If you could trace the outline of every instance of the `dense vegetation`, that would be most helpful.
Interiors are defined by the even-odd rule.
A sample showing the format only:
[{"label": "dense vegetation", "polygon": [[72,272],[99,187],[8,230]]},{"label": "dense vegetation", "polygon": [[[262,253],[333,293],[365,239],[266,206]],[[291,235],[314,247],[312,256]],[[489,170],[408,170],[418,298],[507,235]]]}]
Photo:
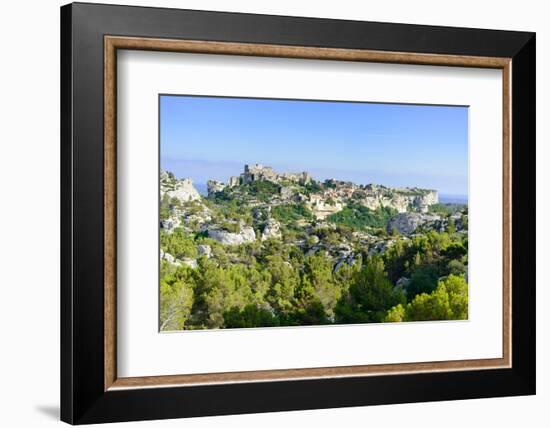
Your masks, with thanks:
[{"label": "dense vegetation", "polygon": [[441,214],[446,216],[454,214],[462,211],[466,209],[467,211],[467,206],[463,204],[449,203],[444,204],[440,203],[430,205],[429,210],[430,213]]},{"label": "dense vegetation", "polygon": [[[467,259],[467,240],[464,235],[432,232],[409,239],[399,239],[383,255],[369,256],[363,253],[351,264],[344,264],[336,270],[331,259],[322,252],[307,256],[303,252],[274,240],[263,245],[257,242],[233,247],[225,247],[199,234],[192,238],[185,236],[177,230],[170,234],[161,233],[161,245],[172,253],[195,257],[197,244],[206,243],[213,248],[214,258],[198,257],[198,268],[175,266],[163,260],[161,264],[161,323],[164,330],[274,326],[288,326],[339,323],[358,323],[427,320],[466,319],[468,291],[465,275]],[[411,278],[405,294],[403,287],[394,286],[396,280],[402,277]]]},{"label": "dense vegetation", "polygon": [[372,210],[362,205],[351,203],[346,206],[343,210],[329,216],[328,220],[333,223],[343,225],[361,230],[365,230],[369,228],[384,228],[391,217],[397,213],[394,209],[388,207],[384,207]]},{"label": "dense vegetation", "polygon": [[302,204],[286,204],[282,205],[274,206],[271,211],[272,217],[281,222],[286,224],[297,221],[302,220],[313,220],[313,216],[310,210]]},{"label": "dense vegetation", "polygon": [[[161,330],[232,328],[464,319],[468,318],[468,291],[467,276],[468,254],[468,214],[466,205],[432,204],[429,217],[437,220],[417,228],[414,233],[402,234],[387,230],[388,221],[398,213],[389,206],[371,210],[361,201],[361,192],[348,192],[345,199],[332,191],[342,185],[335,181],[299,183],[283,180],[282,182],[256,181],[225,188],[207,196],[184,201],[164,195],[160,202],[160,220],[168,223],[160,229],[160,316]],[[325,205],[334,208],[324,217],[317,214],[308,194],[322,195],[327,189],[331,190],[324,199]],[[223,242],[213,233],[239,235],[247,228],[247,240]],[[391,198],[391,189],[383,188],[384,195]],[[169,175],[164,179],[170,184],[174,177]],[[283,190],[291,192],[285,197]]]}]

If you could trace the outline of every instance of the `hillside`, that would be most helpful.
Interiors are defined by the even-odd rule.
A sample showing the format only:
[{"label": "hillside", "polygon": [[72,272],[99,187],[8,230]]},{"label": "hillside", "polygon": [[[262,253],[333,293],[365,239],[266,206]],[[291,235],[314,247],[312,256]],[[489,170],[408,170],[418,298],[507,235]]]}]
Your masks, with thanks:
[{"label": "hillside", "polygon": [[[380,322],[390,316],[388,311],[399,305],[404,311],[421,292],[435,292],[439,280],[452,274],[464,280],[467,263],[467,206],[439,204],[436,190],[413,188],[390,188],[376,184],[362,185],[337,180],[315,181],[308,172],[280,173],[269,167],[256,164],[252,166],[245,165],[242,175],[228,178],[227,183],[208,181],[208,196],[200,196],[190,179],[179,180],[170,172],[162,171],[160,180],[161,200],[161,322],[163,329],[220,328],[352,322]],[[353,285],[366,281],[361,276],[367,270],[374,276],[365,287],[377,279],[383,295],[376,304],[364,302],[365,296],[355,295]]]}]

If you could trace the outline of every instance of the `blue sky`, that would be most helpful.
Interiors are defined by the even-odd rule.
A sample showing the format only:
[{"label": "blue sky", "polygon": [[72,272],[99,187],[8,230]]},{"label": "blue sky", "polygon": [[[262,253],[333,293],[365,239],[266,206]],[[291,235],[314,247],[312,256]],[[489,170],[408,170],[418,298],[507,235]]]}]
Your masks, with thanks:
[{"label": "blue sky", "polygon": [[468,147],[468,107],[336,102],[177,96],[162,95],[160,102],[160,145],[161,167],[172,172],[179,178],[190,177],[196,183],[203,184],[209,179],[227,181],[228,177],[242,173],[244,164],[260,163],[271,166],[278,171],[297,172],[307,170],[318,180],[333,178],[364,184],[375,183],[390,186],[414,186],[437,189],[442,194],[467,195]]}]

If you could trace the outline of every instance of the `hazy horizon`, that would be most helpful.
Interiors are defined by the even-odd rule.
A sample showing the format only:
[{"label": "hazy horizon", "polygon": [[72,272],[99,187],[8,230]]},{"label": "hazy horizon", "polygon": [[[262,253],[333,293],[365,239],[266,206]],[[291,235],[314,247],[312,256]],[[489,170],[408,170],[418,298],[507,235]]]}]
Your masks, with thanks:
[{"label": "hazy horizon", "polygon": [[242,172],[245,164],[261,163],[279,172],[295,172],[308,171],[316,180],[323,181],[330,178],[362,184],[376,183],[391,187],[417,187],[437,190],[441,196],[468,196],[468,108],[460,106],[437,106],[320,101],[276,100],[162,95],[160,102],[160,144],[161,168],[171,171],[179,178],[191,178],[197,185],[204,185],[208,179],[226,182],[230,176],[237,176]]}]

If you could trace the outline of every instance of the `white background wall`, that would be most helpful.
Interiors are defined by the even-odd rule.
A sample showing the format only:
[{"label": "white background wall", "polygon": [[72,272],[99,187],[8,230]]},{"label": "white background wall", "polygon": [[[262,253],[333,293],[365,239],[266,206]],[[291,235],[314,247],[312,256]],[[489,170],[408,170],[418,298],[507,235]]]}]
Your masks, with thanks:
[{"label": "white background wall", "polygon": [[[59,75],[59,6],[64,3],[57,0],[4,1],[0,7],[1,54],[0,84],[0,193],[2,202],[0,209],[0,425],[8,427],[40,427],[58,425],[59,387]],[[350,0],[328,1],[273,0],[269,1],[223,0],[150,0],[146,1],[125,1],[126,4],[334,18],[537,31],[537,95],[538,255],[537,294],[538,396],[312,411],[146,422],[140,426],[239,427],[314,426],[318,427],[355,426],[457,427],[490,425],[501,428],[523,426],[527,423],[546,426],[550,417],[544,406],[550,404],[549,345],[550,341],[548,305],[543,305],[550,297],[546,284],[548,276],[544,271],[549,255],[547,243],[550,238],[545,219],[549,210],[548,195],[550,151],[548,145],[549,77],[550,28],[547,21],[550,16],[543,1],[465,0],[458,2],[407,0],[364,2]]]}]

